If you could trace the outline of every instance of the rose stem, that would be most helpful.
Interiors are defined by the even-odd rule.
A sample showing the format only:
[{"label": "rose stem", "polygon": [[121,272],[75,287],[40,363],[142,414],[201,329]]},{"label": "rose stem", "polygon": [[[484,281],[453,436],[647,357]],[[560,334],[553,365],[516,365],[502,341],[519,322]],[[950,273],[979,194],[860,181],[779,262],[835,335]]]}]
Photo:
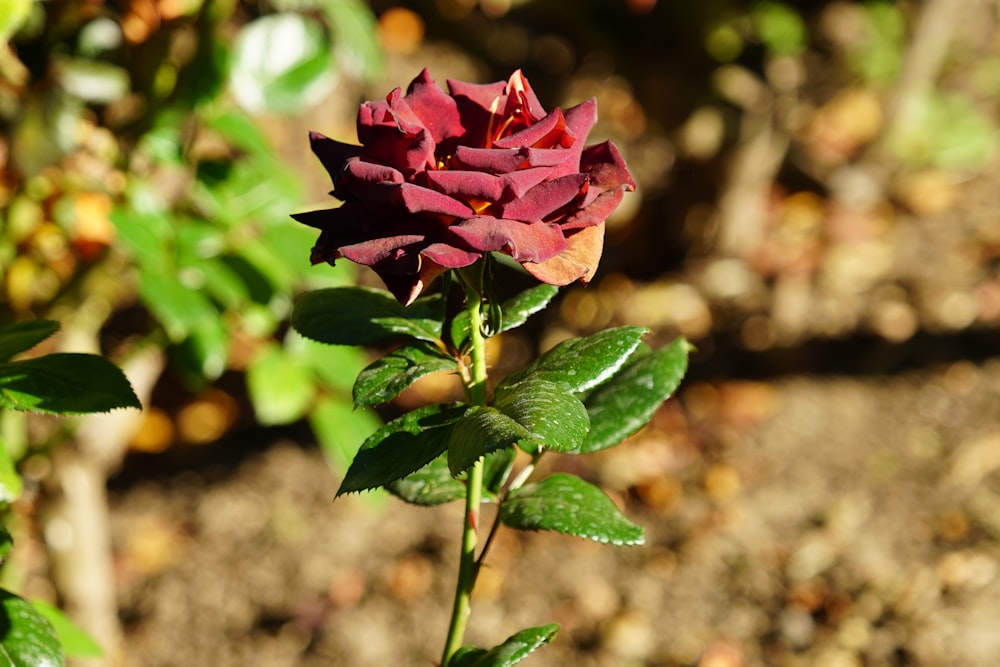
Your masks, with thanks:
[{"label": "rose stem", "polygon": [[[447,667],[451,658],[461,646],[471,610],[470,599],[476,576],[475,554],[478,536],[478,521],[482,495],[483,459],[481,458],[468,470],[466,482],[466,500],[464,526],[461,548],[458,578],[452,614],[441,667]],[[470,353],[472,369],[466,387],[469,403],[473,405],[485,405],[487,372],[485,354],[485,339],[482,332],[481,297],[477,290],[462,281],[465,291],[465,301],[470,320],[471,348]]]}]

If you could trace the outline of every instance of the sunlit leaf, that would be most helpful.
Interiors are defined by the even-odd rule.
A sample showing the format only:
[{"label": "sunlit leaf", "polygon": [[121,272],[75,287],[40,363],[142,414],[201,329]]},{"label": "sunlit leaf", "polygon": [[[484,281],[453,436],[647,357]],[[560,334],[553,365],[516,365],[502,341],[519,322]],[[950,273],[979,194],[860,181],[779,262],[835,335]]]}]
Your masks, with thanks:
[{"label": "sunlit leaf", "polygon": [[642,528],[625,518],[611,499],[599,488],[586,482],[574,475],[557,473],[537,483],[529,484],[513,491],[500,506],[501,522],[510,527],[523,530],[550,530],[617,545],[636,545],[645,543]]},{"label": "sunlit leaf", "polygon": [[590,417],[590,431],[578,451],[586,453],[600,450],[615,446],[647,424],[661,404],[676,390],[686,371],[690,346],[684,339],[677,339],[673,343],[629,363],[607,382],[599,387],[586,399],[585,404]]},{"label": "sunlit leaf", "polygon": [[246,380],[248,390],[258,421],[266,425],[291,423],[303,417],[313,402],[316,390],[312,375],[309,369],[294,361],[284,348],[276,344],[269,344],[261,349],[251,362],[247,370]]},{"label": "sunlit leaf", "polygon": [[520,631],[508,638],[501,644],[488,650],[466,646],[459,649],[448,663],[450,667],[508,667],[521,661],[538,648],[552,641],[558,630],[558,625],[552,624]]},{"label": "sunlit leaf", "polygon": [[470,467],[483,456],[531,438],[531,433],[516,421],[493,407],[476,406],[468,411],[451,431],[448,447],[448,462],[451,473],[456,476]]},{"label": "sunlit leaf", "polygon": [[565,384],[573,393],[584,392],[604,382],[620,368],[635,350],[648,329],[636,326],[625,326],[602,331],[585,338],[573,338],[562,342],[541,356],[526,368],[507,377],[497,386],[497,393],[501,394],[510,387],[529,378]]},{"label": "sunlit leaf", "polygon": [[431,342],[438,340],[441,332],[443,313],[443,304],[439,296],[420,299],[406,309],[386,291],[358,287],[336,287],[309,292],[296,303],[291,323],[300,334],[319,342],[338,345],[365,345],[398,335],[403,335]]},{"label": "sunlit leaf", "polygon": [[72,658],[98,658],[103,655],[103,651],[97,642],[58,608],[41,600],[31,600],[30,602],[37,612],[49,622],[61,644],[65,655]]},{"label": "sunlit leaf", "polygon": [[49,621],[39,613],[31,603],[5,590],[0,590],[0,626],[5,630],[0,636],[0,667],[61,667],[64,663],[64,652],[55,631]]},{"label": "sunlit leaf", "polygon": [[528,379],[510,388],[495,401],[494,407],[522,426],[530,435],[527,442],[520,443],[522,448],[534,449],[540,447],[556,451],[569,451],[579,448],[587,435],[590,424],[586,408],[566,385],[534,379]]}]

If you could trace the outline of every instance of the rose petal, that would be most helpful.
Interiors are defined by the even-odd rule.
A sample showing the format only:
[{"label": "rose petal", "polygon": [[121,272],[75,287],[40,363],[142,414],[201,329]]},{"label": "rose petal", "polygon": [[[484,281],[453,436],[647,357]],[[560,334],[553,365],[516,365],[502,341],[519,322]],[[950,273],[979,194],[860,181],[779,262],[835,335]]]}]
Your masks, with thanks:
[{"label": "rose petal", "polygon": [[509,112],[516,105],[528,113],[533,121],[544,117],[546,113],[521,69],[517,69],[509,79],[505,91],[508,96],[506,108]]},{"label": "rose petal", "polygon": [[588,173],[592,184],[604,190],[624,186],[629,190],[634,190],[636,185],[616,146],[610,141],[585,148],[581,156],[581,171]]},{"label": "rose petal", "polygon": [[441,192],[409,183],[379,183],[366,187],[363,193],[366,203],[373,206],[375,210],[384,209],[394,210],[401,207],[411,214],[427,213],[446,216],[465,217],[475,213],[468,205]]},{"label": "rose petal", "polygon": [[565,119],[561,110],[557,109],[537,122],[513,133],[494,140],[493,145],[499,148],[533,147],[540,148],[551,148],[555,146],[566,148],[572,145],[574,141],[573,136],[567,133]]},{"label": "rose petal", "polygon": [[515,171],[531,159],[528,149],[521,148],[505,149],[497,149],[473,148],[465,146],[459,146],[454,153],[450,169],[470,169],[497,174]]},{"label": "rose petal", "polygon": [[539,167],[523,169],[510,173],[501,175],[500,179],[504,184],[504,195],[501,201],[506,202],[522,197],[529,191],[541,183],[553,173],[553,167]]},{"label": "rose petal", "polygon": [[487,203],[498,201],[504,192],[504,183],[500,177],[482,172],[469,171],[446,170],[427,172],[426,177],[428,181],[435,189],[450,196],[455,197],[467,202],[472,199]]},{"label": "rose petal", "polygon": [[317,132],[311,131],[309,135],[311,150],[319,159],[324,167],[331,176],[336,187],[336,175],[339,174],[347,160],[358,155],[362,147],[336,141]]},{"label": "rose petal", "polygon": [[566,239],[567,247],[562,253],[548,260],[539,263],[525,262],[523,266],[527,272],[542,282],[558,286],[565,286],[579,279],[585,285],[591,280],[599,264],[603,249],[605,225],[601,224],[582,229]]},{"label": "rose petal", "polygon": [[515,220],[493,218],[488,216],[476,216],[451,226],[449,232],[459,237],[472,248],[482,252],[503,251],[519,262],[531,261],[540,262],[555,256],[566,248],[566,241],[559,226],[540,222],[527,223]]},{"label": "rose petal", "polygon": [[592,226],[605,222],[618,206],[623,198],[624,192],[623,188],[616,188],[600,194],[590,203],[567,217],[560,225],[564,232]]},{"label": "rose petal", "polygon": [[420,295],[445,269],[430,260],[423,260],[420,255],[415,255],[415,268],[410,272],[396,273],[397,266],[392,265],[373,267],[376,273],[396,299],[405,307],[413,303]]},{"label": "rose petal", "polygon": [[424,69],[409,85],[405,98],[408,107],[419,119],[422,125],[430,131],[432,137],[437,144],[451,138],[461,136],[464,132],[457,104],[453,98],[440,89],[430,76],[428,70]]},{"label": "rose petal", "polygon": [[458,268],[471,265],[482,256],[482,252],[475,252],[461,249],[447,243],[433,243],[425,247],[421,252],[422,255],[432,260],[441,266],[447,268]]},{"label": "rose petal", "polygon": [[587,176],[583,174],[573,174],[559,178],[543,181],[519,198],[501,207],[500,215],[505,218],[521,220],[528,222],[540,221],[567,204],[581,192],[581,188],[587,183]]},{"label": "rose petal", "polygon": [[363,183],[376,183],[380,182],[403,183],[405,179],[400,171],[389,166],[370,162],[357,158],[352,158],[342,167],[345,174],[344,187],[351,187],[351,181]]},{"label": "rose petal", "polygon": [[427,238],[422,234],[414,234],[404,235],[400,234],[378,238],[371,238],[349,245],[342,245],[338,250],[341,256],[357,263],[369,266],[385,263],[389,261],[402,264],[405,257],[409,254],[406,249],[421,243]]}]

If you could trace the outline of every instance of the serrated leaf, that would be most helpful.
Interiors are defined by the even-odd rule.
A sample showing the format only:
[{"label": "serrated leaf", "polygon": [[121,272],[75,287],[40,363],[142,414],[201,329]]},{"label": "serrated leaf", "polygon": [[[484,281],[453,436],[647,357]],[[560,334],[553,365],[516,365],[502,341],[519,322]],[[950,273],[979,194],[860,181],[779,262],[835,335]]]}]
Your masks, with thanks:
[{"label": "serrated leaf", "polygon": [[[447,454],[442,454],[420,469],[402,479],[386,485],[386,489],[401,499],[412,504],[423,506],[433,506],[465,498],[466,486],[462,479],[453,477],[447,464]],[[512,447],[502,449],[486,455],[484,464],[483,487],[488,497],[495,498],[501,486],[506,479],[515,459],[515,452]]]},{"label": "serrated leaf", "polygon": [[0,637],[0,667],[61,667],[64,663],[64,654],[58,638],[50,623],[26,600],[5,590],[0,590],[0,624],[5,630]]},{"label": "serrated leaf", "polygon": [[448,667],[508,667],[521,661],[538,648],[552,641],[558,630],[558,624],[549,625],[526,629],[516,633],[495,648],[487,650],[467,646],[459,649],[448,663]]},{"label": "serrated leaf", "polygon": [[371,436],[362,446],[351,465],[337,493],[338,497],[345,493],[381,487],[400,479],[416,471],[444,452],[448,445],[453,426],[467,410],[466,406],[447,407],[438,405],[432,405],[408,413],[388,423]]},{"label": "serrated leaf", "polygon": [[286,350],[280,346],[272,343],[263,347],[254,357],[247,369],[246,376],[247,389],[258,420],[263,425],[287,424],[296,421],[304,416],[313,402],[316,392],[312,371],[295,361]]},{"label": "serrated leaf", "polygon": [[556,451],[569,451],[579,448],[589,431],[589,418],[585,406],[565,385],[536,379],[530,379],[507,389],[494,403],[495,408],[515,421],[527,430],[530,435],[530,443],[522,442],[521,447],[531,452],[539,447]]},{"label": "serrated leaf", "polygon": [[357,406],[369,406],[388,402],[417,380],[431,373],[456,369],[456,361],[432,346],[422,342],[416,344],[406,345],[397,349],[371,364],[358,375],[353,388],[353,398]]},{"label": "serrated leaf", "polygon": [[0,361],[6,361],[15,355],[33,347],[58,331],[60,325],[56,322],[47,320],[38,320],[34,321],[23,322],[4,327],[0,331]]},{"label": "serrated leaf", "polygon": [[57,353],[27,360],[0,364],[0,408],[62,414],[75,414],[106,411],[124,407],[142,408],[123,372],[106,359],[95,355],[75,353]]},{"label": "serrated leaf", "polygon": [[464,498],[466,493],[466,484],[452,476],[447,463],[447,455],[440,455],[425,466],[401,479],[386,485],[387,490],[401,499],[409,503],[421,506],[433,506]]},{"label": "serrated leaf", "polygon": [[617,545],[637,545],[645,543],[642,528],[625,518],[611,499],[599,488],[571,474],[557,473],[539,482],[527,485],[513,491],[500,506],[500,519],[506,526],[522,530],[550,530]]},{"label": "serrated leaf", "polygon": [[437,341],[441,335],[443,312],[443,300],[438,296],[422,298],[407,308],[402,307],[387,291],[358,287],[335,287],[308,292],[296,303],[292,318],[292,325],[302,335],[319,342],[338,345],[365,345],[398,335],[404,335],[430,342]]},{"label": "serrated leaf", "polygon": [[476,406],[470,409],[451,431],[448,447],[448,465],[452,474],[457,475],[463,472],[485,455],[512,445],[520,441],[531,438],[531,433],[516,421],[493,407]]},{"label": "serrated leaf", "polygon": [[41,600],[31,600],[31,604],[39,614],[50,623],[67,657],[78,658],[98,658],[103,655],[103,651],[99,644],[88,634],[59,609]]},{"label": "serrated leaf", "polygon": [[577,452],[584,453],[602,450],[618,444],[647,424],[661,404],[677,389],[686,371],[690,346],[684,339],[678,339],[663,348],[629,363],[606,383],[598,388],[586,399],[585,404],[590,417],[590,431]]},{"label": "serrated leaf", "polygon": [[573,338],[562,342],[541,356],[526,368],[505,378],[497,387],[497,394],[501,394],[510,387],[529,378],[565,384],[574,393],[583,392],[597,386],[609,378],[623,365],[638,346],[642,337],[649,329],[636,326],[625,326],[602,331],[585,338]]}]

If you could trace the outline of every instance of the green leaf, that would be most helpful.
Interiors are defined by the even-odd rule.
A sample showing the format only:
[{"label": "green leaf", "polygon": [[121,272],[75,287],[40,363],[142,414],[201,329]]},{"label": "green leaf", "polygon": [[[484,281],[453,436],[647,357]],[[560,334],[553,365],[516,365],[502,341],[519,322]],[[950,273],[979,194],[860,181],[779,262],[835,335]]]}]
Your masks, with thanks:
[{"label": "green leaf", "polygon": [[[531,445],[555,451],[570,451],[580,448],[590,428],[589,416],[584,405],[570,390],[566,385],[535,379],[529,379],[511,387],[495,401],[494,407],[525,428],[530,435]],[[522,442],[521,447],[525,448],[528,443]]]},{"label": "green leaf", "polygon": [[440,338],[443,318],[443,300],[438,296],[421,298],[406,309],[386,291],[359,287],[334,287],[306,293],[296,304],[292,317],[292,326],[303,335],[318,342],[339,345],[365,345],[398,335],[404,335],[433,343]]},{"label": "green leaf", "polygon": [[547,284],[540,284],[526,290],[506,301],[502,305],[503,319],[501,331],[507,331],[518,327],[525,323],[531,316],[545,308],[548,304],[558,293],[559,287]]},{"label": "green leaf", "polygon": [[67,657],[78,658],[98,658],[103,655],[103,651],[99,644],[88,634],[59,609],[41,600],[31,600],[30,602],[37,612],[51,624],[58,638]]},{"label": "green leaf", "polygon": [[383,53],[377,36],[376,19],[368,4],[359,0],[322,0],[320,4],[329,21],[335,42],[338,46],[336,52],[342,65],[360,78],[371,81],[380,76],[383,68]]},{"label": "green leaf", "polygon": [[365,409],[355,410],[348,400],[332,396],[325,396],[319,400],[308,416],[310,425],[327,460],[333,468],[339,471],[347,470],[363,443],[384,425],[373,411]]},{"label": "green leaf", "polygon": [[488,650],[465,646],[458,650],[448,663],[448,667],[507,667],[521,661],[538,648],[552,641],[558,630],[558,625],[551,624],[517,632],[495,648]]},{"label": "green leaf", "polygon": [[452,474],[457,475],[470,467],[483,456],[532,437],[531,433],[519,423],[495,408],[478,406],[470,409],[451,431],[448,445],[448,465]]},{"label": "green leaf", "polygon": [[[499,333],[511,330],[524,324],[530,316],[544,308],[558,292],[558,287],[546,284],[539,284],[520,293],[514,297],[503,302],[501,306],[502,318],[502,324]],[[456,315],[451,324],[450,331],[450,339],[457,349],[463,347],[469,337],[469,319],[467,310],[462,310]]]},{"label": "green leaf", "polygon": [[64,653],[58,637],[49,621],[39,613],[31,603],[5,590],[0,590],[0,628],[5,629],[0,635],[0,667],[61,667],[64,663]]},{"label": "green leaf", "polygon": [[60,325],[56,322],[47,320],[37,320],[19,323],[4,327],[0,331],[0,361],[5,361],[17,354],[33,347],[58,331]]},{"label": "green leaf", "polygon": [[[5,442],[0,441],[0,503],[5,504],[11,503],[19,497],[23,488],[23,480],[16,469]],[[9,533],[3,528],[3,544],[1,557],[9,551],[12,539]]]},{"label": "green leaf", "polygon": [[439,455],[426,465],[403,478],[386,485],[387,490],[401,499],[409,503],[422,506],[433,506],[464,498],[466,491],[466,484],[452,476],[448,466],[446,455]]},{"label": "green leaf", "polygon": [[526,368],[505,378],[497,387],[497,393],[501,394],[516,384],[530,378],[562,383],[568,386],[572,393],[583,392],[600,384],[609,378],[623,365],[639,344],[642,336],[650,330],[636,326],[624,326],[602,331],[585,338],[573,338],[562,342],[541,356]]},{"label": "green leaf", "polygon": [[[464,498],[466,493],[466,484],[459,478],[453,477],[447,464],[447,454],[442,454],[437,457],[425,466],[401,479],[386,485],[386,489],[401,499],[412,504],[423,506],[433,506]],[[511,446],[486,455],[484,465],[484,490],[490,498],[495,498],[501,486],[505,481],[514,462],[515,452]]]},{"label": "green leaf", "polygon": [[4,527],[0,525],[0,562],[7,557],[13,547],[13,538],[9,531]]},{"label": "green leaf", "polygon": [[145,270],[140,273],[139,291],[144,303],[163,326],[172,342],[179,343],[184,339],[206,319],[217,319],[218,311],[209,299],[201,292],[182,283],[173,275],[157,270]]},{"label": "green leaf", "polygon": [[245,109],[254,113],[266,112],[293,113],[318,102],[331,90],[335,81],[330,63],[330,41],[322,25],[309,17],[298,13],[287,12],[262,16],[245,25],[237,35],[233,50],[231,85],[236,100]]},{"label": "green leaf", "polygon": [[108,411],[116,408],[127,407],[142,408],[122,370],[104,358],[94,355],[74,353],[57,353],[27,360],[0,364],[0,408],[62,414],[73,414]]},{"label": "green leaf", "polygon": [[606,383],[598,388],[586,399],[585,404],[590,417],[590,431],[577,452],[584,453],[599,451],[616,445],[646,425],[660,406],[677,388],[686,371],[690,346],[684,339],[679,338],[663,348],[629,363]]},{"label": "green leaf", "polygon": [[258,421],[265,425],[285,424],[293,422],[303,417],[311,406],[315,396],[316,390],[312,372],[295,361],[284,348],[274,343],[264,346],[253,359],[247,369],[246,377],[247,387]]},{"label": "green leaf", "polygon": [[432,405],[408,413],[386,424],[367,440],[363,444],[347,472],[337,493],[338,497],[346,493],[381,487],[417,471],[447,449],[452,426],[467,410],[466,406],[448,407]]},{"label": "green leaf", "polygon": [[645,543],[642,528],[625,518],[611,499],[599,488],[573,475],[558,472],[537,483],[526,485],[512,492],[500,507],[500,519],[506,526],[522,530],[551,530],[616,545],[637,545]]},{"label": "green leaf", "polygon": [[421,342],[403,346],[371,364],[359,374],[353,388],[354,404],[360,407],[380,404],[391,400],[417,380],[431,373],[441,371],[456,370],[456,361],[430,345]]}]

